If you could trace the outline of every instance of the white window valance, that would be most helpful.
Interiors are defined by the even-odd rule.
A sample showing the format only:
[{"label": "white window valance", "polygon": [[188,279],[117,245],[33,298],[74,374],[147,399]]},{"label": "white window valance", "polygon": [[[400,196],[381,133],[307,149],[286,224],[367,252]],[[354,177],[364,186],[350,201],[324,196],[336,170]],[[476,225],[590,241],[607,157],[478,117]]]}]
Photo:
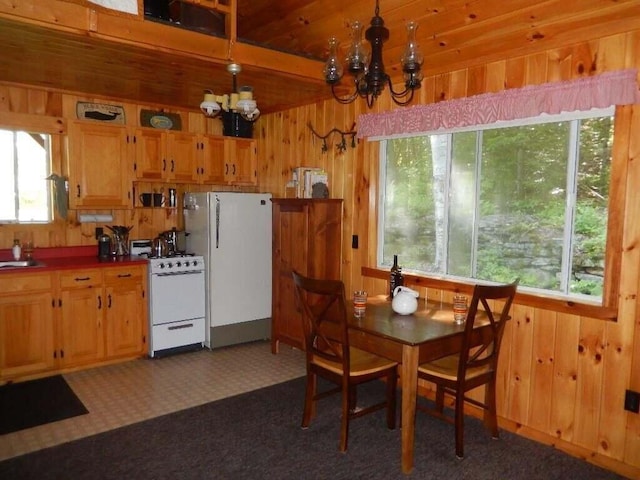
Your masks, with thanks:
[{"label": "white window valance", "polygon": [[593,108],[605,108],[614,105],[626,105],[640,103],[640,94],[637,81],[637,69],[610,72],[563,82],[556,82],[484,94],[423,105],[419,105],[378,113],[363,114],[358,117],[358,138],[415,134],[476,125],[483,125],[499,122],[534,117],[544,113],[549,114],[589,110]]}]

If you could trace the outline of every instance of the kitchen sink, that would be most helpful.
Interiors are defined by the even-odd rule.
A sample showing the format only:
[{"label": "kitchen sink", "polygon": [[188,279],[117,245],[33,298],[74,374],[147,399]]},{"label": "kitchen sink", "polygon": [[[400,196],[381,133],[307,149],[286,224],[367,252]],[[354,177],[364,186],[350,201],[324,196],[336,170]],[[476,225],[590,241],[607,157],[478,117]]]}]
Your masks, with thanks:
[{"label": "kitchen sink", "polygon": [[15,268],[34,267],[43,265],[43,263],[33,260],[20,260],[16,261],[0,261],[0,268]]}]

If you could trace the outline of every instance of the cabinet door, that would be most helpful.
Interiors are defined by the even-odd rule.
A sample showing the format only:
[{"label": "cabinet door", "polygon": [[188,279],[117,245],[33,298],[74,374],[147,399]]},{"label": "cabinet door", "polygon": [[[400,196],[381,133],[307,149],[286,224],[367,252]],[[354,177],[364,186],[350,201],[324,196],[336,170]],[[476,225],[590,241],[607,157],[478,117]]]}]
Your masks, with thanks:
[{"label": "cabinet door", "polygon": [[0,297],[0,378],[4,379],[41,372],[52,369],[55,365],[54,352],[54,340],[52,296],[50,292],[33,293],[25,292]]},{"label": "cabinet door", "polygon": [[257,153],[255,140],[238,138],[228,138],[226,139],[228,145],[226,150],[227,160],[226,172],[229,183],[245,185],[253,185],[257,184]]},{"label": "cabinet door", "polygon": [[167,135],[168,155],[167,166],[168,174],[167,178],[180,182],[196,183],[198,181],[197,168],[197,136],[191,133],[169,132]]},{"label": "cabinet door", "polygon": [[105,308],[105,301],[102,285],[102,271],[98,268],[73,271],[66,271],[59,274],[60,293],[59,326],[59,356],[62,367],[73,366],[92,363],[104,358],[104,341],[103,320]]},{"label": "cabinet door", "polygon": [[167,170],[166,145],[166,134],[162,131],[151,129],[138,129],[136,132],[136,138],[135,175],[137,179],[156,180],[160,180],[164,177]]},{"label": "cabinet door", "polygon": [[122,209],[131,207],[130,179],[131,165],[130,146],[126,128],[117,126],[74,122],[70,124],[68,136],[69,192],[70,208],[107,208]]},{"label": "cabinet door", "polygon": [[106,353],[108,358],[123,356],[139,355],[145,351],[147,312],[145,295],[146,277],[146,267],[134,266],[136,267],[110,268],[105,270],[106,316],[105,320],[106,328]]},{"label": "cabinet door", "polygon": [[102,289],[98,288],[84,288],[81,289],[62,291],[61,296],[60,343],[60,349],[59,356],[61,364],[65,367],[92,363],[101,360],[104,356],[103,318],[105,305]]},{"label": "cabinet door", "polygon": [[272,350],[277,351],[276,342],[282,340],[293,346],[304,349],[303,338],[302,313],[296,308],[295,291],[292,275],[294,269],[303,275],[307,275],[307,244],[308,232],[307,228],[308,210],[307,205],[299,204],[294,206],[274,204],[273,219],[273,258],[272,341]]},{"label": "cabinet door", "polygon": [[205,135],[199,139],[199,166],[200,182],[207,184],[222,184],[226,183],[225,172],[225,141],[224,137],[209,136]]}]

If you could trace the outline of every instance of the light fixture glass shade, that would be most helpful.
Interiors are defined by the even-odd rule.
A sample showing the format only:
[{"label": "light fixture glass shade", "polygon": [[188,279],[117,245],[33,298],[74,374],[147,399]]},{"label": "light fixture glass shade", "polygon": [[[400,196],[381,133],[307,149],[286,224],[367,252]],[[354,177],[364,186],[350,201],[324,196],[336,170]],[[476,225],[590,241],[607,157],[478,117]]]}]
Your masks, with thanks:
[{"label": "light fixture glass shade", "polygon": [[352,23],[352,43],[347,58],[348,69],[351,74],[357,76],[365,72],[369,58],[369,54],[362,40],[363,30],[363,26],[358,20]]},{"label": "light fixture glass shade", "polygon": [[242,118],[249,121],[255,121],[260,115],[260,111],[257,107],[252,110],[247,111],[245,110],[240,110],[239,112]]},{"label": "light fixture glass shade", "polygon": [[200,108],[204,115],[208,117],[215,117],[219,113],[221,109],[220,105],[216,102],[214,93],[205,93],[203,102],[200,103]]},{"label": "light fixture glass shade", "polygon": [[401,62],[405,80],[407,83],[414,82],[420,83],[423,75],[421,69],[424,59],[423,55],[416,41],[416,31],[419,25],[415,22],[411,21],[407,23],[407,43],[403,54],[401,58]]},{"label": "light fixture glass shade", "polygon": [[329,38],[329,48],[330,52],[323,71],[325,79],[328,84],[335,84],[342,78],[343,72],[343,68],[338,57],[338,49],[339,41],[334,37]]}]

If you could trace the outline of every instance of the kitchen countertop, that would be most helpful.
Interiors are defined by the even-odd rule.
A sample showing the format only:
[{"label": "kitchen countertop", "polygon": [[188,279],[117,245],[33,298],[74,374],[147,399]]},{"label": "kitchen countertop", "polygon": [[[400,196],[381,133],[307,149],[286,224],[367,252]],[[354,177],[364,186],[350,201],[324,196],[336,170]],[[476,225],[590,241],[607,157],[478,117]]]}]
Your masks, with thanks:
[{"label": "kitchen countertop", "polygon": [[[97,246],[90,246],[54,247],[48,248],[35,248],[33,254],[33,259],[37,265],[26,267],[0,267],[0,275],[7,274],[37,272],[61,270],[72,270],[86,268],[98,268],[114,266],[123,266],[135,264],[148,264],[147,258],[136,256],[116,256],[105,258],[98,257],[98,250]],[[13,261],[11,249],[0,249],[0,261]]]}]

